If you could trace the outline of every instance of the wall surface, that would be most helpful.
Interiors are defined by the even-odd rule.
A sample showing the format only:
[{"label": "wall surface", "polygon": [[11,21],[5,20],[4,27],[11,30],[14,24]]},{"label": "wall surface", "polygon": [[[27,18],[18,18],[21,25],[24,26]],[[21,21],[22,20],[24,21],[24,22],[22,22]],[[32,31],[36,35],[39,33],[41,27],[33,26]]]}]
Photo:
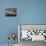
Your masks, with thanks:
[{"label": "wall surface", "polygon": [[[17,33],[18,32],[17,27],[18,24],[46,24],[46,0],[0,0],[0,44],[7,44],[8,43],[8,39],[7,39],[9,32],[16,32]],[[5,11],[4,13],[5,8],[10,8],[8,7],[13,7],[17,8],[17,16],[15,17],[6,17],[5,15]],[[17,43],[17,38],[16,41]]]}]

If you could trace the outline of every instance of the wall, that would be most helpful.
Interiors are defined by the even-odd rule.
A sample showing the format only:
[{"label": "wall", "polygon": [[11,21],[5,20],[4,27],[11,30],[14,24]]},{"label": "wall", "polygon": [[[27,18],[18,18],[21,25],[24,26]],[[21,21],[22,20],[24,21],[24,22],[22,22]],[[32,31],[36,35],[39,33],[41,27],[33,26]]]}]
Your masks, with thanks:
[{"label": "wall", "polygon": [[[9,33],[10,32],[17,32],[18,31],[17,28],[17,24],[46,24],[46,0],[1,0],[0,3],[0,44],[5,44],[6,43],[7,45],[8,41],[7,37]],[[6,17],[4,12],[5,8],[10,8],[8,7],[13,7],[17,8],[17,16],[15,17]],[[16,41],[17,43],[17,40]]]}]

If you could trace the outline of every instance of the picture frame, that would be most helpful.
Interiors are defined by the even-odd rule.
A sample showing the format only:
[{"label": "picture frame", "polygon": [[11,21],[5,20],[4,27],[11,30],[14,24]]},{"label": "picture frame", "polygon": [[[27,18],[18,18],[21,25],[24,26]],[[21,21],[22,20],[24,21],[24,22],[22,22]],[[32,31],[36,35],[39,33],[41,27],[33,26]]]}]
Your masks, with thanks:
[{"label": "picture frame", "polygon": [[16,8],[6,8],[5,11],[5,16],[9,16],[7,17],[11,16],[9,17],[13,16],[16,16],[17,15],[16,12]]}]

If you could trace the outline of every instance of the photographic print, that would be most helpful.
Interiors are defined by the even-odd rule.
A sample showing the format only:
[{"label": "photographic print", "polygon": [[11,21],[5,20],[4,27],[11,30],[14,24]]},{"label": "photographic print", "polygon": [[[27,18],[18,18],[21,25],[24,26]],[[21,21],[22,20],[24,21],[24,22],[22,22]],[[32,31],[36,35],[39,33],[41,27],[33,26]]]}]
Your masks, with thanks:
[{"label": "photographic print", "polygon": [[46,25],[28,25],[24,24],[26,25],[21,25],[19,26],[21,30],[20,31],[20,40],[24,40],[25,38],[25,40],[38,41],[46,41]]},{"label": "photographic print", "polygon": [[5,16],[16,16],[16,8],[6,8],[5,11]]},{"label": "photographic print", "polygon": [[37,44],[40,45],[42,45],[39,43],[43,43],[41,44],[46,43],[46,25],[36,25],[32,24],[34,25],[28,24],[21,24],[19,25],[18,26],[18,39],[20,40],[18,40],[20,44],[20,46],[29,46],[33,45],[34,46],[34,42],[37,46]]}]

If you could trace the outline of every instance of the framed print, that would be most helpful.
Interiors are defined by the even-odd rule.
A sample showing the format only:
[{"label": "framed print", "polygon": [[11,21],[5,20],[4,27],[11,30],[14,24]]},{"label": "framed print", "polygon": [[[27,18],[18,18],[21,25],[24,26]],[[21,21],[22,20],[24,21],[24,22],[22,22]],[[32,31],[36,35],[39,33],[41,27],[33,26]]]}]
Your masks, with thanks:
[{"label": "framed print", "polygon": [[16,8],[6,8],[5,11],[5,16],[16,16]]},{"label": "framed print", "polygon": [[46,41],[46,25],[35,25],[27,24],[29,25],[25,24],[21,24],[19,25],[18,26],[18,31],[20,32],[17,32],[21,34],[19,36],[18,34],[20,41],[22,40],[26,40],[37,41]]}]

